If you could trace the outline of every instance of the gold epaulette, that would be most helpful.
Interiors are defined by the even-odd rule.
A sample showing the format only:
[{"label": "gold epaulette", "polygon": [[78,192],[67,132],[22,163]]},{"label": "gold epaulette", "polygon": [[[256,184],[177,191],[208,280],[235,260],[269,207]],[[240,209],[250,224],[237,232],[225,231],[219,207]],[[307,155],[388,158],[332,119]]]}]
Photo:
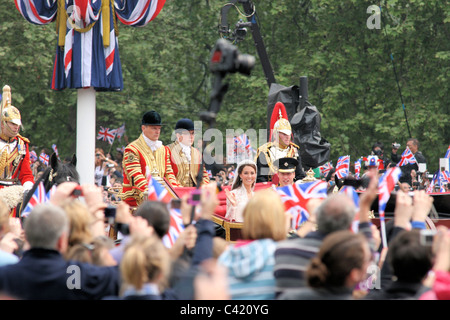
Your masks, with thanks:
[{"label": "gold epaulette", "polygon": [[24,141],[24,142],[29,143],[30,143],[30,140],[28,138],[24,137],[19,134],[16,136]]},{"label": "gold epaulette", "polygon": [[292,142],[290,142],[290,145],[295,147],[295,148],[299,149],[299,146]]},{"label": "gold epaulette", "polygon": [[274,145],[273,142],[269,142],[267,143],[266,143],[262,145],[258,148],[258,153],[263,152],[269,151],[268,150],[269,148]]}]

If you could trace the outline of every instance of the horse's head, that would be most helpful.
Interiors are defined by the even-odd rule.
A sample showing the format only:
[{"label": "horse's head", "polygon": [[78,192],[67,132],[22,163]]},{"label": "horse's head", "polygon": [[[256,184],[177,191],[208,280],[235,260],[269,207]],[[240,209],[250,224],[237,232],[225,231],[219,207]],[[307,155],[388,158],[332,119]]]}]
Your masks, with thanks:
[{"label": "horse's head", "polygon": [[79,183],[79,175],[76,169],[76,155],[74,154],[71,161],[68,163],[64,163],[60,161],[55,153],[53,153],[50,160],[50,166],[46,168],[41,177],[36,180],[31,190],[27,193],[23,202],[21,205],[20,212],[22,212],[30,200],[39,184],[42,182],[44,185],[45,191],[47,192],[54,186],[60,184],[64,182],[70,181]]},{"label": "horse's head", "polygon": [[44,179],[44,184],[46,191],[50,190],[52,186],[60,184],[64,182],[70,181],[79,183],[79,175],[76,169],[76,165],[77,159],[75,153],[69,163],[64,163],[60,161],[55,153],[53,153],[50,160],[50,170],[47,178]]}]

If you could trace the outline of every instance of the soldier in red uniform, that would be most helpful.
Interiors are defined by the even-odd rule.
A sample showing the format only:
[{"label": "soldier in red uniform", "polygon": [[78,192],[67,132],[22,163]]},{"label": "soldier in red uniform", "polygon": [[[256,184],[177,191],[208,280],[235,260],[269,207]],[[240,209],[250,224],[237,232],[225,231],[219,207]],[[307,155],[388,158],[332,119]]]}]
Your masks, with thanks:
[{"label": "soldier in red uniform", "polygon": [[124,175],[122,191],[119,195],[122,200],[133,207],[139,206],[145,199],[145,195],[148,191],[148,178],[150,175],[155,179],[163,183],[164,178],[173,187],[179,187],[180,185],[173,172],[170,157],[170,151],[168,147],[163,145],[159,138],[162,124],[160,115],[154,110],[145,113],[142,119],[141,126],[142,133],[139,138],[132,142],[125,148],[123,162],[123,171]]},{"label": "soldier in red uniform", "polygon": [[[21,186],[21,188],[14,188],[22,195],[14,198],[23,199],[23,193],[31,189],[34,183],[34,177],[30,165],[29,140],[18,133],[22,125],[20,112],[17,108],[11,105],[11,96],[9,86],[4,86],[3,91],[0,127],[1,131],[0,136],[0,189],[13,186]],[[11,207],[12,206],[8,199],[2,199]],[[15,211],[11,213],[15,216]]]}]

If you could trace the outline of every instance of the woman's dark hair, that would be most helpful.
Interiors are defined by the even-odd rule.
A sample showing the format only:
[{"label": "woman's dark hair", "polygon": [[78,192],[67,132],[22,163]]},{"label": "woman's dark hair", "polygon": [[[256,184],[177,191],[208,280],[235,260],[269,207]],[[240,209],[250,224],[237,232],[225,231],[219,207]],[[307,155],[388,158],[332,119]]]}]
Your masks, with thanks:
[{"label": "woman's dark hair", "polygon": [[[239,165],[241,166],[238,167],[238,171],[236,174],[235,180],[232,186],[231,190],[237,189],[238,188],[242,185],[242,181],[239,176],[243,171],[246,166],[250,166],[251,167],[257,172],[257,168],[255,163],[250,162],[246,163],[248,162]],[[254,182],[252,186],[253,188],[254,184]]]},{"label": "woman's dark hair", "polygon": [[420,231],[416,229],[408,231],[403,231],[394,238],[390,244],[387,259],[392,267],[393,273],[397,278],[400,281],[416,283],[422,281],[432,267],[433,263],[433,255],[431,247],[420,244]]},{"label": "woman's dark hair", "polygon": [[324,240],[316,257],[312,259],[306,273],[307,281],[310,286],[315,288],[332,287],[344,287],[347,277],[353,269],[362,267],[364,263],[365,255],[363,244],[367,241],[363,235],[354,233],[348,230],[334,232],[328,235]]}]

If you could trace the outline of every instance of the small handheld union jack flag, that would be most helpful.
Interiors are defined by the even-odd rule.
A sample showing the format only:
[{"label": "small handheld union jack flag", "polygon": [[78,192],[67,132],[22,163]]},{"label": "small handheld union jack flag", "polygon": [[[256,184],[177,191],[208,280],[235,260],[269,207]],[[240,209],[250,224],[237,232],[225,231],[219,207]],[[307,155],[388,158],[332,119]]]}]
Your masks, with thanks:
[{"label": "small handheld union jack flag", "polygon": [[338,179],[341,179],[347,177],[349,173],[350,157],[351,156],[347,155],[345,156],[341,156],[338,160],[336,167],[336,171],[335,174]]},{"label": "small handheld union jack flag", "polygon": [[314,198],[319,199],[325,199],[327,196],[327,183],[321,180],[317,180],[317,181],[305,183],[294,183],[296,184],[276,188],[276,190],[280,195],[286,211],[292,215],[291,226],[294,229],[298,229],[300,225],[308,219],[309,215],[307,208],[307,204],[309,200]]},{"label": "small handheld union jack flag", "polygon": [[160,201],[165,203],[169,203],[171,201],[172,197],[165,187],[160,184],[156,179],[153,179],[151,175],[149,175],[148,192],[148,200],[156,201]]},{"label": "small handheld union jack flag", "polygon": [[61,159],[59,157],[59,153],[57,147],[57,145],[56,144],[52,144],[52,148],[54,151],[58,159]]},{"label": "small handheld union jack flag", "polygon": [[417,162],[413,154],[409,148],[407,147],[403,153],[402,154],[401,159],[397,165],[398,167],[403,166],[407,164],[412,164],[417,163]]},{"label": "small handheld union jack flag", "polygon": [[31,163],[33,163],[38,160],[36,152],[33,150],[31,151],[30,152],[30,159]]},{"label": "small handheld union jack flag", "polygon": [[319,168],[321,172],[324,177],[327,177],[328,173],[333,169],[333,166],[331,161],[328,162],[321,166]]},{"label": "small handheld union jack flag", "polygon": [[49,199],[45,190],[45,188],[43,182],[41,181],[34,192],[33,195],[27,204],[25,208],[21,214],[22,217],[27,217],[35,207],[39,204],[46,203]]},{"label": "small handheld union jack flag", "polygon": [[45,154],[46,153],[41,153],[39,159],[44,165],[48,166],[49,162],[49,155]]},{"label": "small handheld union jack flag", "polygon": [[97,139],[99,140],[106,141],[110,144],[113,144],[114,138],[115,140],[116,132],[113,130],[108,129],[110,128],[103,128],[101,125],[98,134]]},{"label": "small handheld union jack flag", "polygon": [[355,164],[355,176],[358,180],[360,178],[361,164],[361,159],[359,159],[355,162],[354,166]]},{"label": "small handheld union jack flag", "polygon": [[171,210],[170,208],[170,222],[169,229],[166,235],[163,236],[162,241],[164,245],[168,248],[171,248],[180,235],[181,233],[184,229],[184,225],[180,209],[176,209],[172,208]]},{"label": "small handheld union jack flag", "polygon": [[380,177],[378,185],[379,201],[379,213],[381,229],[383,247],[387,247],[387,243],[385,221],[385,209],[388,201],[390,197],[391,193],[394,189],[402,173],[400,167],[396,167],[389,169]]}]

